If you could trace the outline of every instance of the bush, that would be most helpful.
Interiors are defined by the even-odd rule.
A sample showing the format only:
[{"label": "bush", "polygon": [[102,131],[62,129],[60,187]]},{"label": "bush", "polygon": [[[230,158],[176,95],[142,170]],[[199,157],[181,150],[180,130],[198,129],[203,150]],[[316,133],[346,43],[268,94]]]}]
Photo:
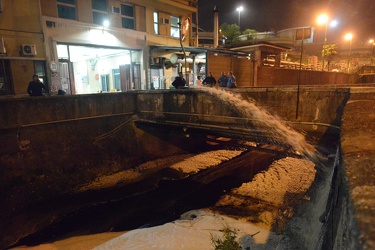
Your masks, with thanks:
[{"label": "bush", "polygon": [[215,250],[242,250],[242,249],[241,245],[237,242],[236,243],[236,238],[237,232],[229,227],[227,224],[221,231],[223,232],[223,234],[222,238],[216,239],[215,240],[212,234],[211,235],[211,241],[215,248]]}]

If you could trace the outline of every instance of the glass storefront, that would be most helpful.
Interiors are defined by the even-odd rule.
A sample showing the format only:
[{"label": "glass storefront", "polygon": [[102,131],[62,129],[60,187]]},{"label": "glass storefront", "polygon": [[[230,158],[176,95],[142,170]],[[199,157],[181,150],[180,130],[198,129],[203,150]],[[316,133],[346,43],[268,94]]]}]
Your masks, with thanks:
[{"label": "glass storefront", "polygon": [[63,44],[58,44],[57,49],[59,64],[59,68],[60,86],[57,88],[65,90],[68,94],[83,94],[107,92],[114,92],[131,90],[140,87],[139,78],[134,72],[138,72],[139,63],[141,54],[139,51],[133,51],[124,49],[87,46]]}]

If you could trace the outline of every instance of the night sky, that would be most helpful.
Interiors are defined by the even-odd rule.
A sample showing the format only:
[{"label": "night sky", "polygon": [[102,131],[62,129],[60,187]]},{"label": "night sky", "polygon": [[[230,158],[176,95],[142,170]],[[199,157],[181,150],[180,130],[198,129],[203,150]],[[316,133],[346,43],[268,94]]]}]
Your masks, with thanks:
[{"label": "night sky", "polygon": [[260,32],[274,30],[276,31],[289,28],[303,26],[313,26],[315,29],[315,41],[320,40],[324,40],[324,34],[325,26],[317,24],[316,20],[318,15],[323,12],[328,14],[330,18],[338,21],[338,25],[334,28],[328,28],[327,37],[327,42],[332,43],[342,41],[345,34],[349,32],[353,33],[353,43],[368,42],[370,38],[375,39],[375,0],[198,0],[199,22],[199,26],[206,31],[213,31],[213,11],[215,4],[219,12],[219,24],[226,22],[230,24],[238,24],[238,12],[236,8],[242,5],[244,9],[241,13],[240,20],[242,32],[246,28],[254,29]]}]

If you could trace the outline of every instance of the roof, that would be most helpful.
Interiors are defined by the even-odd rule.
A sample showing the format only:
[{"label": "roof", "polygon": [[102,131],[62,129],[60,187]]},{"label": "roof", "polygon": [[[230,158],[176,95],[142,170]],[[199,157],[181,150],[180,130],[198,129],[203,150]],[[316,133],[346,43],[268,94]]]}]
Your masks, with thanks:
[{"label": "roof", "polygon": [[[184,50],[191,53],[195,54],[211,52],[216,53],[226,54],[246,56],[249,54],[244,51],[240,51],[242,50],[235,51],[227,49],[208,48],[202,47],[194,47],[184,46]],[[149,46],[151,51],[152,50],[159,50],[172,51],[176,51],[181,52],[182,48],[179,46],[173,46],[155,45],[151,45],[153,46]]]},{"label": "roof", "polygon": [[273,44],[274,43],[271,43],[263,41],[256,41],[258,42],[245,43],[241,43],[230,49],[236,51],[238,51],[236,50],[248,53],[257,50],[271,49],[276,50],[283,52],[285,52],[291,50],[291,48]]}]

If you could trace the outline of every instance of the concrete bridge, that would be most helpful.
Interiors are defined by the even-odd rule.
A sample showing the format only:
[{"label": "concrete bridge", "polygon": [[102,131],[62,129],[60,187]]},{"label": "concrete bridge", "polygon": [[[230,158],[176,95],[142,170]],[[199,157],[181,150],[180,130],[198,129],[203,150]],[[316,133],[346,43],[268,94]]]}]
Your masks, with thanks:
[{"label": "concrete bridge", "polygon": [[[207,138],[226,137],[235,140],[247,140],[260,144],[275,145],[290,152],[304,150],[289,141],[283,133],[289,128],[299,131],[323,156],[336,158],[334,165],[321,167],[321,172],[332,186],[326,202],[325,217],[321,222],[329,237],[324,239],[325,246],[355,248],[375,247],[375,226],[369,222],[374,221],[375,178],[373,170],[375,149],[374,140],[375,135],[374,114],[375,102],[374,89],[370,87],[303,87],[298,92],[296,87],[284,87],[282,88],[253,88],[228,91],[197,89],[146,91],[69,96],[21,97],[0,98],[0,166],[2,189],[7,189],[9,185],[16,185],[26,180],[40,177],[41,173],[59,173],[66,176],[77,174],[77,169],[83,172],[97,167],[98,163],[111,166],[125,162],[133,164],[203,147],[207,144]],[[80,180],[72,180],[71,186],[77,184]],[[80,178],[95,178],[95,176],[80,176]],[[284,125],[284,130],[274,129]],[[308,152],[298,152],[313,157]],[[4,201],[9,198],[1,197]]]}]

